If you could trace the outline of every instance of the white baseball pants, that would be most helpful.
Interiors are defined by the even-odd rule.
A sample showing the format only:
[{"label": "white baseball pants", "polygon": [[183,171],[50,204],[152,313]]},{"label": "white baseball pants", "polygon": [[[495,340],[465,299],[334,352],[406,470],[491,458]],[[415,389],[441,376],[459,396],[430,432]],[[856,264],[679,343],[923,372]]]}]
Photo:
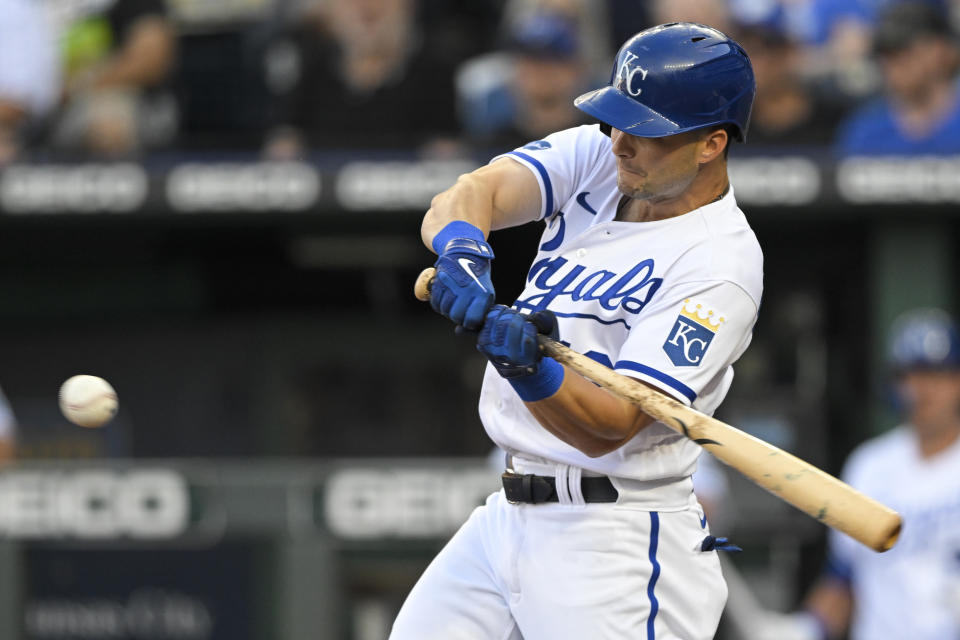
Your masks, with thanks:
[{"label": "white baseball pants", "polygon": [[674,511],[653,511],[621,504],[509,504],[501,491],[490,496],[473,514],[431,563],[409,595],[394,624],[390,640],[706,640],[714,637],[727,594],[716,551],[701,551],[701,543],[709,533],[699,507],[692,499],[690,507]]}]

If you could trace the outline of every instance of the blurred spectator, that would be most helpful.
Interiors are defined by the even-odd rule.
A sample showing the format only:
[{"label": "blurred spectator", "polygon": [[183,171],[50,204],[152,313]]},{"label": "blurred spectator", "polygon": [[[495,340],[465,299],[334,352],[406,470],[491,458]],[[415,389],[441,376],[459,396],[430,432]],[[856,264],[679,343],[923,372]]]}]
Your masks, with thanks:
[{"label": "blurred spectator", "polygon": [[590,88],[590,79],[585,62],[581,56],[580,35],[573,15],[550,9],[522,16],[518,22],[506,25],[505,51],[475,59],[465,64],[457,74],[458,105],[464,128],[475,145],[490,148],[513,148],[544,137],[551,132],[566,129],[584,123],[583,113],[573,106],[574,99]]},{"label": "blurred spectator", "polygon": [[[517,30],[517,26],[529,21],[533,17],[545,14],[563,15],[569,18],[576,26],[577,34],[578,55],[591,78],[596,75],[596,86],[601,85],[609,81],[611,47],[609,19],[605,3],[599,3],[594,0],[506,0],[502,10],[501,33],[504,37]],[[643,9],[636,9],[640,15],[647,15]]]},{"label": "blurred spectator", "polygon": [[958,51],[946,14],[924,2],[907,2],[889,7],[880,18],[873,39],[873,46],[881,67],[886,96],[860,110],[841,126],[836,149],[842,155],[865,154],[901,154],[960,153],[960,97],[956,80]]},{"label": "blurred spectator", "polygon": [[59,93],[59,77],[55,38],[40,4],[33,0],[0,0],[0,100],[0,165],[14,159],[31,131],[55,104]]},{"label": "blurred spectator", "polygon": [[746,50],[752,62],[758,88],[751,116],[749,139],[751,145],[827,145],[832,142],[835,124],[842,113],[837,106],[819,98],[818,94],[805,84],[800,72],[802,51],[788,34],[772,26],[756,26],[740,28],[734,36]]},{"label": "blurred spectator", "polygon": [[635,0],[607,0],[606,4],[609,21],[609,41],[617,43],[623,43],[635,34],[652,25],[649,15],[649,5]]},{"label": "blurred spectator", "polygon": [[844,33],[855,29],[868,35],[876,18],[877,11],[885,4],[889,4],[889,0],[805,0],[793,5],[799,5],[798,11],[803,12],[797,27],[807,43],[814,45],[826,45],[832,40],[842,40],[848,37]]},{"label": "blurred spectator", "polygon": [[168,141],[173,135],[176,125],[176,107],[170,94],[161,88],[175,62],[176,53],[174,29],[166,17],[164,0],[103,0],[91,2],[70,2],[66,0],[51,0],[60,27],[64,59],[64,105],[52,128],[51,142],[59,149],[105,156],[124,155]]},{"label": "blurred spectator", "polygon": [[453,86],[454,60],[450,60],[444,51],[433,48],[416,24],[416,0],[330,0],[319,7],[317,14],[301,23],[288,39],[273,46],[266,59],[267,83],[275,95],[275,125],[266,143],[265,154],[280,160],[301,155],[307,147],[345,148],[368,147],[418,147],[438,137],[456,134]]},{"label": "blurred spectator", "polygon": [[[899,0],[730,0],[734,8],[734,13],[741,14],[746,7],[756,15],[759,6],[765,7],[763,11],[768,18],[775,13],[779,15],[784,24],[789,25],[791,32],[810,45],[821,46],[848,38],[844,33],[856,30],[866,36],[864,41],[865,51],[869,50],[869,35],[875,27],[880,15],[892,5],[897,4]],[[918,0],[932,7],[946,10],[953,0]]]},{"label": "blurred spectator", "polygon": [[456,60],[463,60],[489,51],[496,36],[503,12],[503,2],[499,0],[492,2],[450,2],[446,0],[419,0],[418,9],[418,21],[424,31],[430,34],[431,46]]},{"label": "blurred spectator", "polygon": [[0,464],[14,459],[15,449],[16,420],[8,401],[1,389],[0,392]]},{"label": "blurred spectator", "polygon": [[891,0],[730,0],[731,11],[737,23],[772,27],[787,34],[799,45],[802,73],[809,83],[816,83],[833,102],[842,105],[849,105],[876,91],[879,84],[878,74],[870,58],[871,35],[877,12]]},{"label": "blurred spectator", "polygon": [[707,25],[726,33],[730,33],[732,29],[731,17],[728,4],[729,0],[654,0],[649,3],[651,20],[654,25],[682,21],[693,22]]}]

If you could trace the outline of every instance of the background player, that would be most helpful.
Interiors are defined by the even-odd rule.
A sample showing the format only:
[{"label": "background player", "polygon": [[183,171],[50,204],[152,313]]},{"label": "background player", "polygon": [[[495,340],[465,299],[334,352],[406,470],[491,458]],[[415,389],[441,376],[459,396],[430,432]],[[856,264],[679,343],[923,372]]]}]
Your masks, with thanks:
[{"label": "background player", "polygon": [[[489,359],[479,406],[487,434],[512,456],[502,492],[490,496],[432,563],[410,594],[394,625],[392,638],[713,638],[726,593],[717,558],[690,480],[700,448],[647,416],[536,350],[536,332],[557,333],[575,349],[709,414],[719,405],[732,380],[732,364],[749,344],[762,290],[762,253],[728,183],[726,157],[730,142],[745,137],[755,86],[751,64],[741,47],[714,28],[676,22],[644,31],[625,42],[615,61],[610,85],[580,97],[575,105],[604,124],[567,129],[530,144],[464,177],[434,200],[421,228],[424,241],[440,255],[430,301],[435,309],[462,327],[479,331],[478,347]],[[495,306],[489,268],[494,253],[484,239],[490,230],[538,220],[548,220],[537,256],[514,308]]]},{"label": "background player", "polygon": [[829,637],[842,637],[849,625],[852,640],[865,640],[884,637],[935,640],[960,637],[960,473],[960,341],[957,327],[943,311],[927,309],[905,314],[894,326],[890,347],[890,361],[897,378],[897,392],[907,420],[904,424],[857,447],[845,465],[844,480],[902,513],[905,525],[897,546],[882,556],[870,552],[843,535],[832,534],[828,570],[808,598],[808,607],[824,624]]},{"label": "background player", "polygon": [[872,640],[876,638],[909,638],[917,640],[944,640],[960,637],[960,478],[956,472],[960,465],[960,334],[949,316],[940,310],[926,309],[906,313],[894,324],[888,357],[897,381],[897,398],[905,413],[906,423],[858,446],[849,457],[842,477],[846,482],[902,513],[905,525],[895,548],[880,556],[843,535],[832,531],[827,569],[806,599],[806,611],[787,615],[758,611],[748,638],[759,640],[816,640],[849,637],[853,640]]}]

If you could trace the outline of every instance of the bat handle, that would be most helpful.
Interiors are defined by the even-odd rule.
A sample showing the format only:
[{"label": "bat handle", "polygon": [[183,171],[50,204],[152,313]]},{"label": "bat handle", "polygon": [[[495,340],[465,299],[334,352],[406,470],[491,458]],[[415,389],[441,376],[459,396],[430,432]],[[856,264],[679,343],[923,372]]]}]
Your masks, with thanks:
[{"label": "bat handle", "polygon": [[414,294],[417,299],[423,302],[430,301],[430,289],[434,278],[436,274],[436,269],[432,267],[428,267],[420,273],[416,280],[414,288]]},{"label": "bat handle", "polygon": [[[432,283],[436,273],[436,269],[432,267],[427,267],[420,273],[415,282],[414,289],[414,294],[417,300],[425,302],[430,301],[430,292]],[[538,335],[539,348],[544,353],[551,356],[560,357],[564,356],[563,352],[558,352],[557,347],[561,345],[548,337],[544,335]]]}]

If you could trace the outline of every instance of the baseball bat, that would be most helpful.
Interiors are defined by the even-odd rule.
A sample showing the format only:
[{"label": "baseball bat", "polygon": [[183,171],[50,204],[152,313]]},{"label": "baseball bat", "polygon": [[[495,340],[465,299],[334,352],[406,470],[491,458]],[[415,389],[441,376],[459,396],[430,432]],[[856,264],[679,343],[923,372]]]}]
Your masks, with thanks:
[{"label": "baseball bat", "polygon": [[[842,532],[878,552],[888,551],[896,543],[902,524],[899,514],[816,467],[766,442],[696,410],[636,380],[617,373],[605,366],[541,334],[538,339],[542,351],[612,393],[638,405],[644,412],[708,450],[717,458],[769,492],[826,525]],[[418,278],[413,292],[420,301],[428,301],[435,269],[427,267]]]}]

